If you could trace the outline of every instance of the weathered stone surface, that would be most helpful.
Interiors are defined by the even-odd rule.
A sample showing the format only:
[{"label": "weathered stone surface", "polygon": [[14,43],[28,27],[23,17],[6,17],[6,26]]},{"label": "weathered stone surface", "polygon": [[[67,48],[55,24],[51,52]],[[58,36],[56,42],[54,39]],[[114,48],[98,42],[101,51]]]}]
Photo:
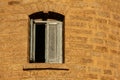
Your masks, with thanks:
[{"label": "weathered stone surface", "polygon": [[110,70],[104,70],[104,74],[112,75],[112,71]]},{"label": "weathered stone surface", "polygon": [[15,5],[20,4],[20,1],[10,1],[9,0],[8,5]]},{"label": "weathered stone surface", "polygon": [[[120,78],[120,21],[120,4],[120,0],[0,0],[0,80],[119,80]],[[39,63],[33,64],[29,63],[29,45],[30,26],[29,21],[30,23],[29,15],[40,11],[44,11],[42,12],[46,13],[49,11],[51,11],[59,13],[64,15],[65,16],[64,33],[64,52],[64,64],[55,64]],[[24,68],[62,68],[69,69],[68,71],[64,70],[30,70],[26,71],[22,69]]]},{"label": "weathered stone surface", "polygon": [[107,52],[108,50],[108,48],[106,47],[97,46],[96,49],[98,51],[103,52]]}]

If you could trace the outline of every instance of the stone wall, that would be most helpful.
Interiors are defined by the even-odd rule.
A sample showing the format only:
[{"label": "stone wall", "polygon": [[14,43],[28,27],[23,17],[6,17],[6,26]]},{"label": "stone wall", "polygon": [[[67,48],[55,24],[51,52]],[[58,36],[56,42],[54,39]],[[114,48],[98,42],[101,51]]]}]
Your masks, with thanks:
[{"label": "stone wall", "polygon": [[[120,19],[120,4],[119,6],[120,0],[115,0],[117,1],[111,0],[1,0],[0,3],[0,80],[119,80],[120,78],[120,23],[119,21]],[[63,64],[32,64],[28,63],[29,45],[29,15],[36,12],[40,12],[38,11],[42,11],[46,12],[51,11],[60,13],[64,15],[65,15],[65,63]],[[61,68],[70,69],[68,70],[23,70],[23,68]]]}]

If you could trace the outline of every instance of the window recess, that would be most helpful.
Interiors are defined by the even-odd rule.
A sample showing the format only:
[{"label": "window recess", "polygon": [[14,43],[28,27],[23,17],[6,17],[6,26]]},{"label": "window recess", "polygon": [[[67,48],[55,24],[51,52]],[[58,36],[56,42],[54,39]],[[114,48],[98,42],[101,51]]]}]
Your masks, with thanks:
[{"label": "window recess", "polygon": [[53,20],[44,21],[33,19],[31,19],[30,24],[30,30],[31,28],[30,33],[30,62],[33,63],[63,63],[63,22],[61,21],[51,21]]}]

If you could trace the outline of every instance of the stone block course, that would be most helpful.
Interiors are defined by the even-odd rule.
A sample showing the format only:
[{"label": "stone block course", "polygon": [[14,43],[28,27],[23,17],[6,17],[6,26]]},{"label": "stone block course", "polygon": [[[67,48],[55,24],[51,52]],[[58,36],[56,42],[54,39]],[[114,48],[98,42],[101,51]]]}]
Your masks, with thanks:
[{"label": "stone block course", "polygon": [[114,80],[114,78],[112,77],[103,76],[102,75],[101,80]]},{"label": "stone block course", "polygon": [[120,19],[120,15],[116,14],[114,14],[112,15],[114,20],[119,21]]},{"label": "stone block course", "polygon": [[13,21],[20,20],[24,20],[28,19],[28,16],[25,14],[15,14],[13,15],[14,14],[11,15],[1,16],[1,22],[8,21]]},{"label": "stone block course", "polygon": [[101,16],[99,17],[107,18],[111,18],[111,16],[109,12],[101,11],[97,11],[97,15]]},{"label": "stone block course", "polygon": [[102,31],[95,33],[95,36],[103,39],[107,38],[107,36],[105,32],[100,32]]},{"label": "stone block course", "polygon": [[10,1],[9,0],[8,5],[16,5],[20,4],[20,1]]},{"label": "stone block course", "polygon": [[87,21],[92,21],[94,19],[92,17],[88,16],[75,15],[71,15],[70,18],[74,20]]},{"label": "stone block course", "polygon": [[96,74],[87,74],[88,78],[93,79],[98,79],[98,75]]},{"label": "stone block course", "polygon": [[104,40],[97,38],[93,38],[89,40],[91,41],[90,42],[94,44],[102,44],[100,45],[104,44]]},{"label": "stone block course", "polygon": [[96,18],[95,20],[97,23],[106,24],[107,24],[107,20],[105,19],[100,18]]},{"label": "stone block course", "polygon": [[107,32],[109,32],[110,29],[108,25],[107,27],[107,24],[102,24],[98,23],[95,25],[97,28],[97,30]]},{"label": "stone block course", "polygon": [[69,40],[72,42],[85,43],[87,42],[87,38],[85,37],[81,37],[77,36],[79,37],[75,36],[77,37],[73,36],[70,36]]},{"label": "stone block course", "polygon": [[84,64],[89,63],[93,63],[93,60],[92,59],[88,59],[82,58],[81,62]]},{"label": "stone block course", "polygon": [[110,70],[104,70],[104,74],[112,75],[112,71]]},{"label": "stone block course", "polygon": [[96,46],[95,50],[98,51],[103,52],[107,52],[108,50],[108,48],[103,46],[104,47],[98,46]]}]

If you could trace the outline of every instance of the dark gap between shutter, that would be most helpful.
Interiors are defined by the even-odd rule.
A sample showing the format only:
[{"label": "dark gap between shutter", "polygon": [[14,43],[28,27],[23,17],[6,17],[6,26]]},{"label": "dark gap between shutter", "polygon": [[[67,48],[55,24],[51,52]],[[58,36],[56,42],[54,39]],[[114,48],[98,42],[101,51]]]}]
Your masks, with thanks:
[{"label": "dark gap between shutter", "polygon": [[35,62],[38,62],[45,63],[45,23],[39,23],[41,24],[37,24],[36,27],[36,40],[35,38],[36,42],[36,46],[34,47],[36,47],[35,52],[35,60],[36,58]]}]

